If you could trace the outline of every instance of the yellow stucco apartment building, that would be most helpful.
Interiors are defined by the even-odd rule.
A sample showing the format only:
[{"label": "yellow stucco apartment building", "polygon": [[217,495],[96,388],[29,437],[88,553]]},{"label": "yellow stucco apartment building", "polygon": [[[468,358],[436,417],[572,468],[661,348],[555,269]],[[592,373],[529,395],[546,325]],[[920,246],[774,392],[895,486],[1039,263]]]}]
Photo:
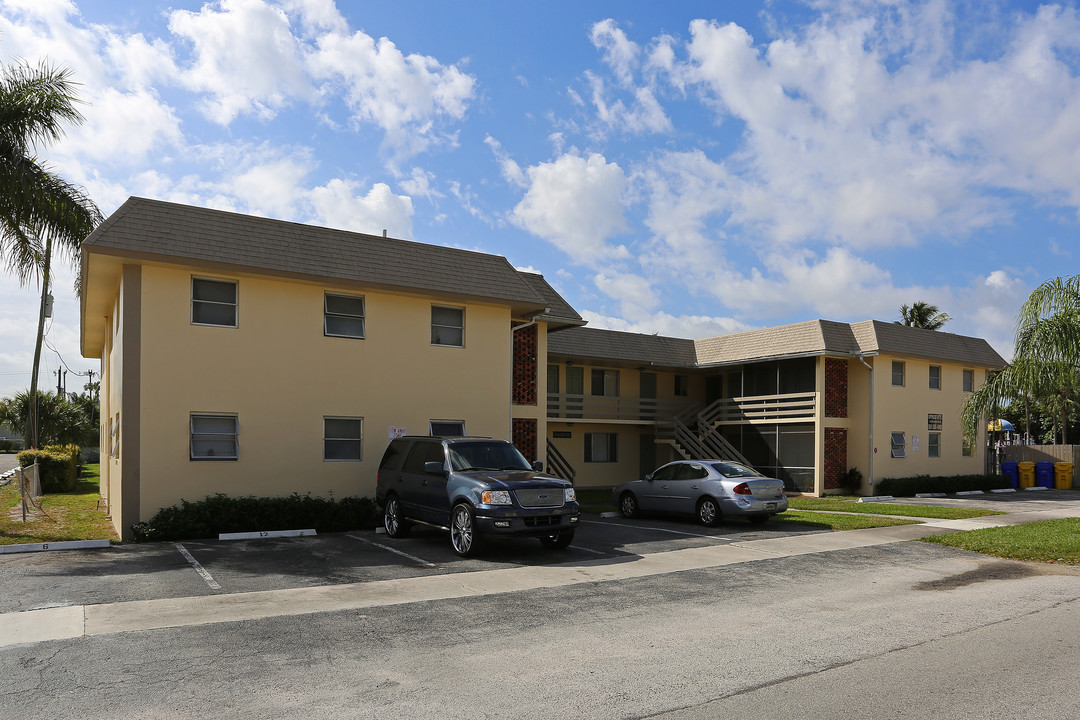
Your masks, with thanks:
[{"label": "yellow stucco apartment building", "polygon": [[605,487],[642,475],[670,458],[711,456],[744,459],[762,471],[783,478],[790,490],[822,494],[836,487],[849,466],[864,472],[863,493],[879,478],[920,474],[962,474],[983,472],[985,438],[964,439],[958,418],[963,397],[1005,362],[981,339],[870,321],[848,324],[819,320],[696,341],[591,329],[540,275],[518,271],[499,256],[132,197],[85,240],[82,255],[81,343],[84,356],[101,359],[101,491],[121,536],[165,506],[214,494],[273,496],[297,492],[340,497],[374,494],[378,462],[390,438],[399,434],[466,434],[510,438],[524,454],[585,487]]}]

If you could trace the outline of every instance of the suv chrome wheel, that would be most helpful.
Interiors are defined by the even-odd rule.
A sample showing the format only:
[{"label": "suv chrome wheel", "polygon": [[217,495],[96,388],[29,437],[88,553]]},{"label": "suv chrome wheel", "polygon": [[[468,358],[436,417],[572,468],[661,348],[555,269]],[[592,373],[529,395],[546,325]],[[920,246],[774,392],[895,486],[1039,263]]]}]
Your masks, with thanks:
[{"label": "suv chrome wheel", "polygon": [[468,557],[475,552],[477,545],[477,538],[474,518],[472,509],[466,503],[460,503],[454,506],[451,515],[450,535],[452,547],[457,554],[463,557]]},{"label": "suv chrome wheel", "polygon": [[408,531],[409,525],[402,517],[400,503],[396,495],[392,495],[387,498],[384,513],[384,528],[388,537],[395,538],[405,535]]}]

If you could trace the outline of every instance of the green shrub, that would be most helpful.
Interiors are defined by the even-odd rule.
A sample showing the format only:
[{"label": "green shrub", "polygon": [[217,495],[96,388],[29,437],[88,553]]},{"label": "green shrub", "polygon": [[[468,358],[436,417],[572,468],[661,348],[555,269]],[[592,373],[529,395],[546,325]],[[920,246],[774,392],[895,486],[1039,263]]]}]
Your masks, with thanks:
[{"label": "green shrub", "polygon": [[43,493],[54,493],[69,492],[74,489],[78,476],[78,461],[80,449],[77,445],[66,445],[62,446],[47,446],[43,449],[22,451],[16,456],[20,467],[28,467],[36,463],[39,467],[39,476]]},{"label": "green shrub", "polygon": [[348,497],[338,501],[295,493],[282,497],[232,497],[219,493],[194,502],[182,500],[179,504],[161,509],[149,521],[132,524],[132,533],[137,542],[214,537],[221,533],[314,528],[317,532],[339,532],[349,530],[373,528],[381,522],[381,514],[373,498]]},{"label": "green shrub", "polygon": [[0,453],[12,453],[19,452],[22,448],[22,441],[20,440],[4,438],[0,438]]},{"label": "green shrub", "polygon": [[936,492],[953,493],[961,491],[978,490],[986,491],[1011,487],[1011,479],[1002,475],[967,475],[945,476],[918,475],[920,476],[881,479],[875,485],[875,495],[891,495],[899,497],[913,496],[919,493],[927,493]]}]

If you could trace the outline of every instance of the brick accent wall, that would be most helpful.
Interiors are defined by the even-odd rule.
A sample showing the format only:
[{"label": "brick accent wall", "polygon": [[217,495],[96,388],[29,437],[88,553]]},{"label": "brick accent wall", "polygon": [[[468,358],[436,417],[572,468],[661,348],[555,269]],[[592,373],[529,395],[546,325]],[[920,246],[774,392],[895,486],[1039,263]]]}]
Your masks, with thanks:
[{"label": "brick accent wall", "polygon": [[537,420],[533,419],[514,419],[512,423],[513,443],[517,448],[526,458],[531,463],[538,459],[537,452]]},{"label": "brick accent wall", "polygon": [[536,325],[532,325],[514,332],[513,343],[512,403],[516,405],[537,405],[537,361],[538,329]]},{"label": "brick accent wall", "polygon": [[842,478],[847,469],[847,428],[824,428],[824,490],[838,489],[842,487]]},{"label": "brick accent wall", "polygon": [[848,362],[842,359],[830,358],[825,358],[824,416],[832,418],[846,418],[848,414]]}]

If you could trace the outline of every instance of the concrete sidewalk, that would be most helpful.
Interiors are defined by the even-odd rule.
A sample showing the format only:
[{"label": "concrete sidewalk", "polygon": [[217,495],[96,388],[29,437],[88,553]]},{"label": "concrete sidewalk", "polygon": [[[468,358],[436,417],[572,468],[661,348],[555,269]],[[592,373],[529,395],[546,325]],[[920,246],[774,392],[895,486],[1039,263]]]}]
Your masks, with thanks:
[{"label": "concrete sidewalk", "polygon": [[348,584],[194,597],[186,597],[41,609],[0,615],[0,646],[145,630],[347,610],[601,582],[621,580],[777,558],[889,544],[916,539],[928,535],[1070,517],[1080,517],[1079,506],[958,520],[932,520],[919,524],[750,541],[673,551],[632,558],[608,558],[544,567],[525,567]]}]

